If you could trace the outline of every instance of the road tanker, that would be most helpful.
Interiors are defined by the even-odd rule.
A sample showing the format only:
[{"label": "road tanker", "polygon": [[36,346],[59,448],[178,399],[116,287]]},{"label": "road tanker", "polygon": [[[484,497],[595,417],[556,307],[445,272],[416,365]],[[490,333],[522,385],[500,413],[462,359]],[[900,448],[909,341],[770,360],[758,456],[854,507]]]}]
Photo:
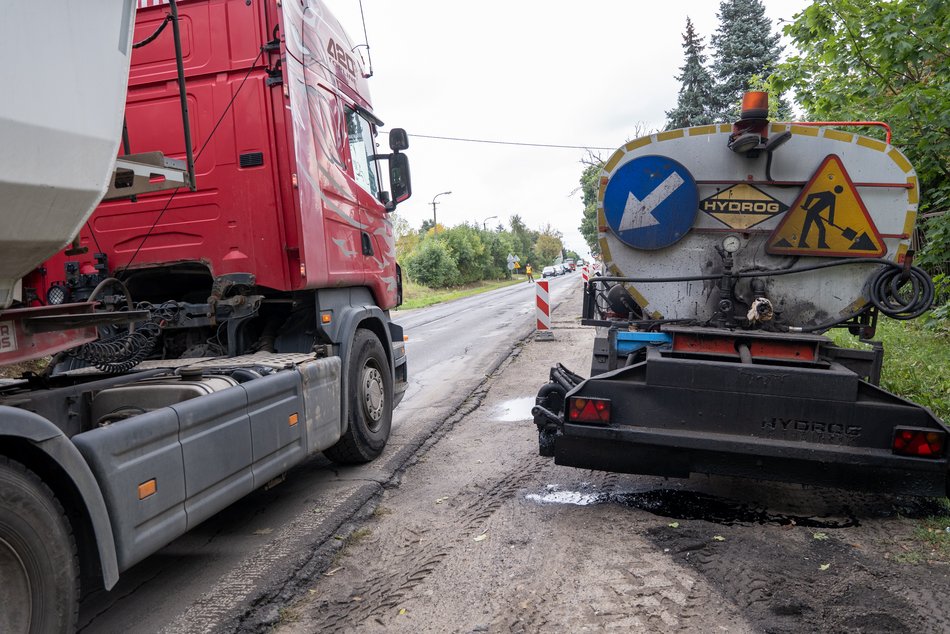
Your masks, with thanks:
[{"label": "road tanker", "polygon": [[[947,493],[947,426],[926,409],[879,387],[884,349],[873,339],[878,318],[913,319],[929,309],[934,287],[927,273],[912,264],[911,242],[920,194],[912,163],[890,142],[889,128],[883,140],[850,132],[847,122],[836,126],[769,122],[765,93],[748,93],[738,122],[665,131],[629,141],[610,156],[601,171],[598,195],[599,240],[607,271],[585,284],[583,323],[597,328],[589,379],[557,365],[539,393],[532,413],[539,432],[540,453],[559,464],[583,468],[674,477],[703,473],[940,497]],[[845,328],[868,344],[862,349],[838,347],[826,334],[833,328]]]}]

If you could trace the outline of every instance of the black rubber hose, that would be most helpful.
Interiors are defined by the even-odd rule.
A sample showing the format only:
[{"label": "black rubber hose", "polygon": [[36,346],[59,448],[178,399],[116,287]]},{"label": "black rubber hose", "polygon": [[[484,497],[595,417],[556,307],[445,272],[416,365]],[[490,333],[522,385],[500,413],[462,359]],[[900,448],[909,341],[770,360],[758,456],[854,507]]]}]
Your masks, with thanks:
[{"label": "black rubber hose", "polygon": [[[918,317],[931,307],[935,294],[933,282],[926,272],[915,266],[910,267],[905,278],[903,268],[898,265],[882,269],[870,279],[869,298],[872,304],[884,314],[897,320],[908,320]],[[810,332],[823,331],[848,321],[852,316],[832,320],[808,327],[789,329],[795,332]],[[901,288],[908,282],[911,286],[909,294],[901,292]]]},{"label": "black rubber hose", "polygon": [[870,301],[884,314],[897,320],[908,320],[918,317],[931,308],[935,293],[934,285],[929,275],[918,267],[912,265],[905,276],[901,268],[887,268],[880,271],[871,279],[870,292]]},{"label": "black rubber hose", "polygon": [[140,41],[133,44],[131,48],[136,49],[147,45],[156,39],[163,31],[171,20],[172,19],[171,15],[166,15],[166,17],[152,34]]}]

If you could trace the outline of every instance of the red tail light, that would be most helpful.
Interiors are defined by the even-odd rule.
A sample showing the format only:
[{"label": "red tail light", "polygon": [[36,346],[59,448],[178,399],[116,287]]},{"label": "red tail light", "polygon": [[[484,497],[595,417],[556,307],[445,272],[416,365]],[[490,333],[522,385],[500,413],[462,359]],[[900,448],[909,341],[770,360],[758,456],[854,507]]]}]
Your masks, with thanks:
[{"label": "red tail light", "polygon": [[568,414],[568,418],[570,422],[577,422],[601,424],[610,424],[610,415],[611,403],[609,399],[573,397],[569,399]]},{"label": "red tail light", "polygon": [[907,428],[897,427],[895,431],[892,446],[893,453],[902,455],[925,458],[942,458],[944,454],[946,433],[939,431],[935,431],[927,429]]}]

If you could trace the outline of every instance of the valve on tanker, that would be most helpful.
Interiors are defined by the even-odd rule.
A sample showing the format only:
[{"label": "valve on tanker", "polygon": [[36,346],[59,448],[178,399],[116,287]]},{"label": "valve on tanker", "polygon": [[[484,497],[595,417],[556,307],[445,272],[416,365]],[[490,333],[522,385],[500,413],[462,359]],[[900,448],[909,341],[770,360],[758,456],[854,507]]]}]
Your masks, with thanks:
[{"label": "valve on tanker", "polygon": [[734,328],[737,324],[735,317],[735,307],[734,296],[736,280],[733,276],[735,261],[733,255],[739,248],[741,241],[732,236],[727,236],[720,245],[716,245],[715,249],[722,259],[722,273],[718,284],[719,296],[717,311],[711,321],[715,326],[720,327]]},{"label": "valve on tanker", "polygon": [[606,298],[609,311],[619,318],[626,319],[632,316],[638,319],[642,318],[642,310],[627,289],[622,284],[618,284],[611,287],[606,294]]}]

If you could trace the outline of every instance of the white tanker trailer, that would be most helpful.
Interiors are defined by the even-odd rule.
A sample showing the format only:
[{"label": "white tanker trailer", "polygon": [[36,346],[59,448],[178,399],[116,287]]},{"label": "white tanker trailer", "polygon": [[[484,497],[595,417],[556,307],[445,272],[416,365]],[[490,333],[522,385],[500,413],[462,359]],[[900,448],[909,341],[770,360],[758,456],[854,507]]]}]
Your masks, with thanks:
[{"label": "white tanker trailer", "polygon": [[557,365],[540,391],[532,414],[539,431],[540,453],[566,466],[677,477],[708,473],[920,495],[947,494],[947,427],[928,410],[878,388],[884,349],[875,341],[870,350],[841,349],[820,333],[841,326],[871,342],[879,315],[908,320],[925,312],[933,301],[933,284],[925,272],[912,265],[911,241],[919,194],[916,174],[906,156],[887,142],[833,128],[768,122],[766,94],[748,93],[739,122],[733,125],[708,125],[662,132],[628,142],[607,160],[601,174],[598,199],[599,236],[607,275],[593,278],[585,288],[584,323],[598,328],[589,380]]}]

